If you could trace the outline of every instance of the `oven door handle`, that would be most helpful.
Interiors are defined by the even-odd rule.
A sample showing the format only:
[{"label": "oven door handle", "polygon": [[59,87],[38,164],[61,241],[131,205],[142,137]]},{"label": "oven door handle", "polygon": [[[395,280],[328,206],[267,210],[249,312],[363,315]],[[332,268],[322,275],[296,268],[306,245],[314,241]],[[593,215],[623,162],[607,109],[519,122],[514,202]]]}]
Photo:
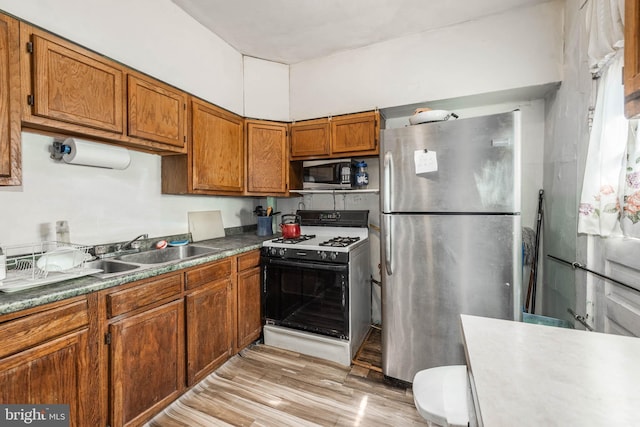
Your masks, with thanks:
[{"label": "oven door handle", "polygon": [[348,264],[336,264],[318,263],[310,261],[296,261],[277,259],[268,259],[267,265],[272,266],[280,266],[300,268],[306,268],[320,270],[330,271],[335,272],[348,272]]}]

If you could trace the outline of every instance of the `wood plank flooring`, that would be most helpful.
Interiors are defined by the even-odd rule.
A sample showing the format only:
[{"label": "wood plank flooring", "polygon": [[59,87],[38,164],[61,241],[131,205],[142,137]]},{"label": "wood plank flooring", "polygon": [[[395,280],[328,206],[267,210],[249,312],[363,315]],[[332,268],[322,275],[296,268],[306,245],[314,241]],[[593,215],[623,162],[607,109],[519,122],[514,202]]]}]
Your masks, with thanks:
[{"label": "wood plank flooring", "polygon": [[323,360],[255,343],[232,358],[149,422],[147,427],[210,426],[397,426],[426,425],[415,409],[411,390],[391,385],[384,382],[382,373],[370,367],[356,365],[345,367]]}]

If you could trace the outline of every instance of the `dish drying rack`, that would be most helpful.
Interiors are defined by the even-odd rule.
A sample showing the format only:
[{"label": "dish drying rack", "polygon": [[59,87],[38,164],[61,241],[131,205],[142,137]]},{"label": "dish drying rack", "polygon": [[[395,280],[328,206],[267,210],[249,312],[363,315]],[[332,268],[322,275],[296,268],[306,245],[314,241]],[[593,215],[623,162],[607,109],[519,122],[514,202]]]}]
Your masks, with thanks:
[{"label": "dish drying rack", "polygon": [[[88,250],[93,246],[80,245],[71,243],[54,241],[43,241],[43,242],[3,247],[6,258],[6,278],[0,281],[0,292],[13,292],[44,285],[72,279],[100,272],[102,270],[86,268],[86,262],[93,259]],[[80,263],[72,262],[70,268],[59,267],[54,262],[50,262],[51,254],[67,249],[72,254],[79,259]],[[43,258],[44,262],[39,260],[47,254],[50,258]]]}]

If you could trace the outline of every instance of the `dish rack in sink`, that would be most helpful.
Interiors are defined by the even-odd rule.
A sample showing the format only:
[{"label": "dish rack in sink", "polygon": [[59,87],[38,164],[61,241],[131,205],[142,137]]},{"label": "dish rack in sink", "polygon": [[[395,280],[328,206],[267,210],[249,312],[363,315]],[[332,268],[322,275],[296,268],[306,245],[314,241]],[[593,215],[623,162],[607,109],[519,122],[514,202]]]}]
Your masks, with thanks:
[{"label": "dish rack in sink", "polygon": [[42,242],[22,245],[8,246],[3,247],[6,258],[6,278],[0,281],[0,292],[13,292],[93,274],[102,270],[86,268],[86,262],[92,258],[89,252],[90,246],[54,241],[44,241]]}]

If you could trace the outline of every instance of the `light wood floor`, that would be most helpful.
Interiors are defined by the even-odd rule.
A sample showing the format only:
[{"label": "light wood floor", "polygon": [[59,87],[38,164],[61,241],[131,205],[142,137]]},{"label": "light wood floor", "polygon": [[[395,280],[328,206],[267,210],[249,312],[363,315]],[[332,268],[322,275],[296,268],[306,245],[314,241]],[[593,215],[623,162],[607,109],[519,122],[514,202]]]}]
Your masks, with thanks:
[{"label": "light wood floor", "polygon": [[385,383],[379,370],[356,365],[349,368],[319,359],[259,344],[254,344],[233,357],[212,374],[155,417],[147,426],[154,427],[197,426],[397,426],[426,425],[415,409],[411,390]]}]

